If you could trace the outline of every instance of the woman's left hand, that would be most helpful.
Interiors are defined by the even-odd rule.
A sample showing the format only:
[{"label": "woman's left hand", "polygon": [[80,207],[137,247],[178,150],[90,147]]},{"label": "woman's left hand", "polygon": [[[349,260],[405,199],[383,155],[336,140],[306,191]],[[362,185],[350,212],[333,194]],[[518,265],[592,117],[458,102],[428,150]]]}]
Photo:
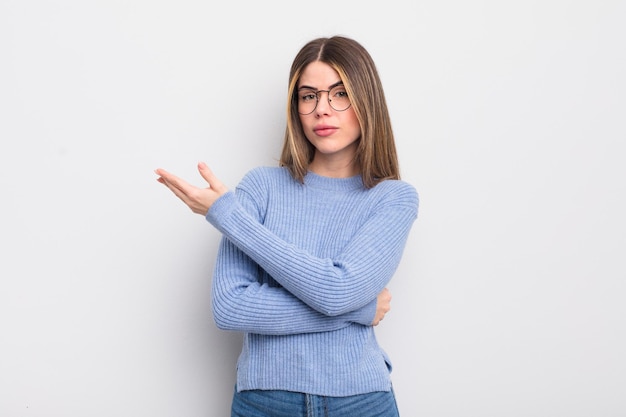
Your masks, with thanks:
[{"label": "woman's left hand", "polygon": [[207,165],[203,162],[198,164],[198,169],[201,175],[208,184],[207,188],[199,188],[191,185],[185,181],[160,168],[154,171],[160,177],[156,180],[166,186],[190,208],[193,212],[204,216],[216,200],[228,191],[228,190],[214,175]]}]

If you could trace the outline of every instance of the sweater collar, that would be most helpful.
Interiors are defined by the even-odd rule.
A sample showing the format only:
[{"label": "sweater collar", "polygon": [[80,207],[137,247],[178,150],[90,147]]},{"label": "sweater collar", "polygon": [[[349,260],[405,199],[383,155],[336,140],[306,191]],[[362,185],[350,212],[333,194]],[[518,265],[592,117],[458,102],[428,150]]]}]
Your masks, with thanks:
[{"label": "sweater collar", "polygon": [[321,176],[310,171],[309,170],[304,178],[304,184],[311,187],[329,190],[344,191],[349,191],[364,188],[361,175],[344,178],[336,178]]}]

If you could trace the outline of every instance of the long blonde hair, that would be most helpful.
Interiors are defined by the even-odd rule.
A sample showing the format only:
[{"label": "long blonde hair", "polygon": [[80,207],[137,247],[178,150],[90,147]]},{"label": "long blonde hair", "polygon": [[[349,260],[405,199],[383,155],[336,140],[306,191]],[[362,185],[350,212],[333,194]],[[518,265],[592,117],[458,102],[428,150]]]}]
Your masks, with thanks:
[{"label": "long blonde hair", "polygon": [[314,147],[305,137],[297,107],[297,87],[300,76],[305,67],[312,62],[319,61],[327,64],[337,71],[345,87],[360,125],[361,133],[356,156],[364,185],[369,189],[385,179],[400,179],[397,155],[392,127],[381,81],[374,63],[371,57],[364,47],[354,40],[341,36],[314,39],[303,46],[296,56],[291,67],[289,79],[287,109],[287,123],[282,152],[279,165],[286,167],[295,179],[302,182],[315,153]]}]

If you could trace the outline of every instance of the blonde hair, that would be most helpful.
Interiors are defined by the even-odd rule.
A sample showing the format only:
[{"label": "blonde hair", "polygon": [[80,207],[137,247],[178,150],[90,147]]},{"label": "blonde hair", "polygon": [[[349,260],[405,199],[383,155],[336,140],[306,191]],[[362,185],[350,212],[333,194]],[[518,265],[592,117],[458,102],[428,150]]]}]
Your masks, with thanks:
[{"label": "blonde hair", "polygon": [[362,45],[352,39],[340,36],[327,38],[319,38],[309,42],[298,52],[291,66],[288,89],[287,114],[287,123],[282,152],[279,165],[286,167],[295,179],[302,182],[315,153],[314,147],[305,137],[297,107],[297,88],[300,77],[305,67],[312,62],[319,61],[327,64],[337,71],[345,87],[360,125],[361,132],[356,157],[364,185],[369,189],[385,179],[400,179],[397,155],[392,127],[381,81],[372,58]]}]

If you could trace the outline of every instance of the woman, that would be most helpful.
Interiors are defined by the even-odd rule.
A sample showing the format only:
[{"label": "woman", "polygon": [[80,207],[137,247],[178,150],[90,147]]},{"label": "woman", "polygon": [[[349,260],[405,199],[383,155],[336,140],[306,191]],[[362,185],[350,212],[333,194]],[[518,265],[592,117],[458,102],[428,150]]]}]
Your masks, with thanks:
[{"label": "woman", "polygon": [[159,180],[197,214],[205,215],[207,220],[223,234],[213,277],[212,300],[215,320],[218,328],[244,332],[244,343],[237,367],[237,381],[232,407],[232,416],[398,416],[390,377],[391,363],[375,339],[374,328],[390,308],[390,293],[385,289],[399,263],[409,231],[418,213],[418,195],[413,187],[400,179],[393,133],[379,76],[370,55],[358,42],[345,37],[318,38],[306,44],[295,57],[290,73],[287,108],[287,125],[279,167],[259,167],[248,172],[234,192],[229,191],[203,162],[197,168],[209,185],[206,189],[196,188],[164,170],[156,170]]}]

